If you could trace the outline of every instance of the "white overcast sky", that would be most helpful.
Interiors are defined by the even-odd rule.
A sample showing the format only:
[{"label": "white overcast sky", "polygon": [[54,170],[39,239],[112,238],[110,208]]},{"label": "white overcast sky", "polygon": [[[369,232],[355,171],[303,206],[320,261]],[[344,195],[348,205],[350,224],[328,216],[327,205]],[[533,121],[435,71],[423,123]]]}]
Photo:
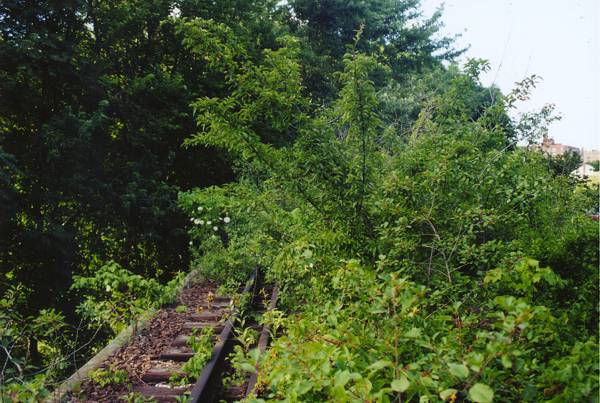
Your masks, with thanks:
[{"label": "white overcast sky", "polygon": [[521,111],[534,110],[547,103],[555,103],[564,118],[551,127],[550,135],[558,142],[579,147],[600,149],[600,28],[600,0],[445,0],[422,0],[422,7],[425,16],[429,16],[444,2],[444,10],[442,18],[444,23],[443,34],[462,34],[457,43],[459,47],[471,46],[461,60],[471,57],[488,59],[493,67],[483,78],[484,84],[497,84],[505,94],[512,88],[514,83],[528,75],[535,74],[544,78],[533,94],[531,100],[520,106]]}]

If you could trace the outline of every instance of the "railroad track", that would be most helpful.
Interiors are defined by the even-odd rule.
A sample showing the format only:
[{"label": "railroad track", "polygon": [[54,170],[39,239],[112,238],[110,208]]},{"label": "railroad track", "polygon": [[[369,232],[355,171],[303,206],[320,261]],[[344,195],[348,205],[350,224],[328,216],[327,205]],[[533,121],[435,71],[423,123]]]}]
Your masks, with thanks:
[{"label": "railroad track", "polygon": [[[242,293],[242,298],[238,303],[249,305],[245,307],[235,306],[228,297],[218,297],[206,304],[206,308],[202,313],[194,315],[194,322],[185,323],[182,330],[202,331],[210,327],[217,335],[211,356],[191,389],[187,388],[167,387],[162,386],[181,371],[175,368],[165,370],[159,367],[148,371],[143,379],[148,385],[135,390],[146,397],[161,401],[174,401],[177,397],[189,394],[188,401],[193,403],[200,402],[227,401],[237,401],[250,394],[256,382],[256,374],[252,374],[250,378],[243,384],[224,387],[223,382],[223,375],[233,370],[226,360],[234,348],[236,330],[240,333],[240,327],[245,327],[256,330],[261,330],[261,336],[258,342],[258,348],[263,351],[266,347],[269,335],[269,329],[265,327],[261,329],[254,319],[246,323],[248,313],[261,314],[275,306],[277,295],[277,289],[272,287],[264,287],[257,271],[255,272],[247,283]],[[193,358],[194,352],[190,350],[188,334],[182,334],[174,340],[172,348],[162,353],[161,358],[169,362],[174,360],[187,361]],[[270,299],[266,307],[263,297],[270,294]]]},{"label": "railroad track", "polygon": [[[268,343],[270,332],[268,327],[259,326],[259,317],[268,310],[275,308],[278,288],[264,284],[259,272],[255,271],[239,294],[232,296],[217,296],[212,292],[202,293],[192,312],[177,315],[174,309],[165,310],[162,322],[155,324],[154,334],[161,334],[161,324],[170,324],[176,316],[179,322],[168,335],[168,340],[160,343],[150,340],[145,344],[138,339],[133,341],[132,354],[126,347],[105,363],[102,368],[127,368],[126,361],[142,360],[141,354],[148,355],[143,371],[129,371],[127,385],[109,386],[107,392],[89,382],[87,390],[93,392],[78,398],[67,399],[71,401],[113,401],[117,398],[138,401],[174,402],[178,401],[197,402],[238,401],[249,395],[257,382],[257,373],[236,373],[229,358],[236,345],[238,350],[246,348],[256,348],[263,353]],[[237,335],[254,334],[244,346],[237,342]],[[147,336],[143,335],[137,336],[142,339]],[[200,361],[204,366],[195,364]],[[212,352],[208,352],[212,345]]]}]

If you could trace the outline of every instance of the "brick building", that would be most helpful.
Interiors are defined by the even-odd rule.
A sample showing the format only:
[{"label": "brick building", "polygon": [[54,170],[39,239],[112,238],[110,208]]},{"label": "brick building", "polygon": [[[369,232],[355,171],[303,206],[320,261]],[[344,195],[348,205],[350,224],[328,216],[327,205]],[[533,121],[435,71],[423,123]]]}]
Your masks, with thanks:
[{"label": "brick building", "polygon": [[567,152],[574,152],[582,155],[582,150],[576,147],[571,146],[557,143],[551,138],[545,137],[542,142],[541,147],[541,151],[547,154],[552,156],[556,156],[561,155]]}]

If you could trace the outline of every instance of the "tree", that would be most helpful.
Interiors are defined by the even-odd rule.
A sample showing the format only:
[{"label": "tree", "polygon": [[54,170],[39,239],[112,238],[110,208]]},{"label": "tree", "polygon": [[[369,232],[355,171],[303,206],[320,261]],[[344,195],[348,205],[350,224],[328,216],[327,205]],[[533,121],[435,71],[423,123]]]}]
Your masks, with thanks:
[{"label": "tree", "polygon": [[567,151],[564,153],[556,156],[546,155],[545,158],[548,168],[554,175],[561,176],[566,176],[570,174],[582,164],[582,160],[581,156],[578,152],[572,151]]},{"label": "tree", "polygon": [[[181,147],[184,138],[196,129],[190,102],[201,95],[214,95],[222,91],[220,80],[204,74],[205,64],[182,45],[182,37],[175,29],[179,19],[171,15],[175,5],[171,0],[149,2],[130,0],[107,2],[76,0],[64,2],[29,2],[13,0],[0,5],[0,189],[0,298],[18,285],[24,286],[23,296],[30,303],[11,306],[25,317],[35,317],[43,309],[53,307],[66,314],[67,321],[75,323],[79,320],[74,311],[80,297],[69,291],[73,274],[89,274],[112,259],[135,273],[164,279],[188,265],[187,236],[183,228],[186,222],[176,204],[178,191],[194,185],[208,186],[232,180],[234,175],[226,155],[210,148],[187,150]],[[196,14],[210,10],[212,18],[225,21],[244,33],[244,41],[259,48],[264,46],[251,41],[253,32],[263,32],[264,42],[268,44],[274,22],[267,18],[272,8],[261,9],[269,1],[253,4],[243,1],[221,9],[210,2],[195,2]],[[31,355],[39,365],[34,337],[24,343],[31,346]],[[191,16],[193,4],[180,2],[181,8]],[[254,25],[242,26],[242,21],[253,21],[253,16],[260,17]]]},{"label": "tree", "polygon": [[452,38],[434,39],[434,34],[439,30],[441,11],[437,12],[428,19],[422,19],[418,0],[379,0],[369,1],[349,0],[328,0],[316,2],[311,0],[294,0],[289,2],[289,18],[293,33],[304,39],[305,48],[302,54],[306,84],[312,96],[321,99],[331,99],[338,87],[332,74],[343,69],[342,60],[344,55],[353,42],[356,32],[360,29],[362,34],[356,50],[379,55],[389,63],[394,79],[405,78],[409,72],[436,65],[442,60],[451,60],[462,52],[451,48]]}]

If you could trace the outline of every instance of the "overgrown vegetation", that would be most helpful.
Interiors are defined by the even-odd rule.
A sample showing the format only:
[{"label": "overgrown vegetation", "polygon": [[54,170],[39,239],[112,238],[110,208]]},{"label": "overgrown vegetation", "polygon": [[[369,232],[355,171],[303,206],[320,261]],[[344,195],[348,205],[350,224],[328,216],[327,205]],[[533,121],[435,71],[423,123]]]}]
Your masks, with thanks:
[{"label": "overgrown vegetation", "polygon": [[195,355],[182,365],[183,376],[173,375],[170,380],[170,383],[176,385],[186,385],[191,383],[199,377],[205,365],[210,360],[214,345],[214,332],[212,328],[204,328],[197,334],[192,334],[186,343],[192,350]]},{"label": "overgrown vegetation", "polygon": [[448,38],[436,39],[439,15],[424,19],[415,0],[339,1],[180,1],[25,3],[13,0],[0,6],[0,185],[0,306],[0,394],[21,400],[37,399],[80,360],[146,309],[169,299],[181,278],[174,274],[190,265],[233,289],[258,265],[281,287],[280,308],[264,316],[279,332],[266,357],[238,350],[234,364],[240,373],[258,368],[261,399],[296,401],[590,401],[598,397],[598,225],[586,215],[598,208],[598,188],[570,177],[572,157],[551,160],[525,145],[536,144],[556,117],[551,106],[512,120],[508,113],[535,88],[536,77],[525,78],[509,95],[479,83],[479,74],[490,67],[483,59],[446,67],[441,62],[460,54]]},{"label": "overgrown vegetation", "polygon": [[[223,147],[238,158],[243,175],[238,183],[183,194],[180,202],[190,213],[203,206],[226,211],[235,219],[227,229],[227,241],[206,235],[198,241],[200,265],[220,259],[224,266],[207,265],[214,276],[225,278],[249,266],[248,259],[267,268],[268,277],[282,286],[282,308],[295,311],[283,320],[283,335],[275,340],[260,369],[262,397],[267,400],[308,401],[459,401],[576,401],[596,398],[598,391],[597,356],[584,353],[597,344],[598,227],[585,213],[597,203],[596,191],[553,169],[539,152],[516,146],[516,140],[537,141],[538,127],[510,121],[505,113],[530,91],[527,79],[512,93],[485,104],[478,103],[478,72],[487,65],[475,60],[453,76],[445,90],[426,99],[408,134],[400,137],[378,112],[379,100],[373,74],[387,74],[377,59],[352,49],[345,56],[339,95],[331,105],[311,115],[296,97],[298,84],[296,45],[289,41],[285,47],[267,54],[258,74],[244,72],[231,79],[231,95],[197,101],[200,132],[187,143]],[[297,109],[290,126],[297,132],[295,142],[279,147],[264,141],[241,116],[260,120],[264,103],[279,111]],[[280,115],[271,115],[275,129],[281,126]],[[264,83],[276,83],[276,91]]]},{"label": "overgrown vegetation", "polygon": [[103,369],[105,368],[100,368],[90,373],[90,380],[95,383],[103,387],[107,385],[113,385],[124,384],[128,379],[127,373],[125,370],[121,370],[112,368]]},{"label": "overgrown vegetation", "polygon": [[132,273],[112,261],[97,270],[92,277],[74,276],[71,289],[84,291],[85,298],[78,308],[78,312],[91,323],[95,321],[100,325],[108,325],[116,334],[127,325],[131,323],[137,324],[137,319],[151,309],[173,301],[183,281],[183,272],[177,275],[166,284],[162,286],[155,278],[146,278]]}]

